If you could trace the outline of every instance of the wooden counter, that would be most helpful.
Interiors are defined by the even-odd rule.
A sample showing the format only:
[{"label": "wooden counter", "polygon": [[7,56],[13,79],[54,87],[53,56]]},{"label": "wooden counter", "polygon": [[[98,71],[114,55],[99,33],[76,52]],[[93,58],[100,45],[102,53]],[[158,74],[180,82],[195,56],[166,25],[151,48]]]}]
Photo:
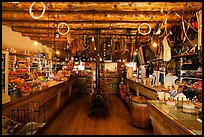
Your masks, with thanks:
[{"label": "wooden counter", "polygon": [[157,92],[163,92],[161,91],[165,92],[168,90],[163,87],[165,86],[155,87],[157,86],[153,87],[146,85],[141,84],[136,82],[136,80],[132,79],[127,79],[125,78],[124,80],[127,85],[127,87],[134,89],[136,91],[136,95],[139,95],[140,94],[148,98],[149,99],[156,100],[158,99],[158,95]]},{"label": "wooden counter", "polygon": [[[153,126],[153,128],[154,134],[165,135],[201,135],[202,133],[202,123],[197,120],[198,116],[198,108],[190,109],[179,108],[178,109],[177,104],[174,106],[169,105],[165,102],[157,100],[148,100],[147,102],[149,111],[150,113],[151,122]],[[193,113],[185,113],[188,112],[190,111]]]},{"label": "wooden counter", "polygon": [[142,95],[148,98],[149,100],[147,101],[148,107],[150,113],[151,123],[153,126],[154,134],[165,135],[201,135],[202,133],[202,123],[198,121],[197,122],[198,114],[198,107],[202,108],[201,107],[203,106],[198,104],[200,103],[195,103],[196,108],[194,109],[195,113],[193,114],[188,113],[184,113],[185,111],[189,112],[191,110],[178,108],[175,106],[167,105],[166,102],[158,100],[158,92],[167,92],[169,91],[163,87],[165,86],[156,87],[152,87],[147,85],[139,84],[141,83],[136,83],[134,79],[126,79],[125,77],[124,81],[127,85],[128,88],[133,88],[131,89],[135,90],[137,95]]},{"label": "wooden counter", "polygon": [[39,101],[45,109],[45,113],[42,113],[40,117],[42,117],[43,118],[45,114],[45,123],[47,123],[60,109],[70,98],[74,87],[76,87],[72,85],[75,85],[77,81],[77,78],[70,78],[69,80],[65,81],[51,81],[47,82],[48,88],[43,89],[35,92],[29,95],[20,97],[16,99],[5,104],[2,104],[2,114],[8,116],[11,112],[11,111],[24,105],[28,103],[29,102]]}]

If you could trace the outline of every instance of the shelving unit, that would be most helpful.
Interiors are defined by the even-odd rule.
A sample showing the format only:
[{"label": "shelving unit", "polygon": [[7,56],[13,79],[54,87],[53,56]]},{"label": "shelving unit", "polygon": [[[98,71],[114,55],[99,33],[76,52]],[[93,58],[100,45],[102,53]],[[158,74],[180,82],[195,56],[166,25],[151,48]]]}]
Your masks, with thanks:
[{"label": "shelving unit", "polygon": [[173,59],[176,58],[188,57],[197,56],[199,54],[195,53],[188,53],[186,54],[178,55],[172,56]]},{"label": "shelving unit", "polygon": [[42,73],[45,77],[49,77],[49,76],[53,70],[53,66],[52,61],[42,57],[39,56],[41,55],[28,55],[16,53],[9,53],[9,81],[13,79],[15,79],[19,77],[22,78],[27,79],[29,78],[29,74],[34,72],[38,72],[38,71]]},{"label": "shelving unit", "polygon": [[[186,75],[188,76],[182,76],[182,74],[187,72],[188,71],[190,70],[180,70],[181,74],[180,75],[180,82],[186,81],[188,85],[190,85],[195,82],[200,81],[202,81],[202,76],[200,77],[190,76]],[[194,72],[196,72],[195,70]]]},{"label": "shelving unit", "polygon": [[41,68],[40,66],[41,69],[39,70],[45,74],[45,77],[49,77],[52,71],[52,61],[51,60],[43,59],[41,62]]},{"label": "shelving unit", "polygon": [[[95,65],[96,67],[95,62],[93,62],[90,64],[91,66],[92,73],[91,78],[91,88],[95,88],[96,86],[96,70],[95,72],[96,68]],[[104,64],[102,61],[100,64],[100,70],[99,74],[100,72],[99,76],[100,74],[99,80],[100,78],[100,86],[101,88],[105,87],[104,76],[105,78],[104,69]]]},{"label": "shelving unit", "polygon": [[37,71],[41,70],[40,69],[40,63],[39,59],[35,58],[32,57],[30,60],[30,72]]},{"label": "shelving unit", "polygon": [[56,60],[52,60],[52,72],[56,72],[57,62]]},{"label": "shelving unit", "polygon": [[16,69],[16,56],[9,56],[9,71],[15,71]]},{"label": "shelving unit", "polygon": [[111,71],[113,72],[105,72],[105,83],[109,94],[117,94],[117,84],[118,80],[117,76],[117,72]]},{"label": "shelving unit", "polygon": [[16,72],[18,73],[18,77],[20,77],[26,79],[29,77],[28,74],[30,71],[30,57],[22,56],[17,56],[16,59],[17,64],[16,62],[17,66],[16,64]]},{"label": "shelving unit", "polygon": [[[172,59],[178,59],[184,57],[188,57],[197,56],[199,54],[195,53],[186,53],[188,54],[176,55],[172,56]],[[163,61],[163,58],[159,58],[161,59],[157,59],[149,60],[149,62]]]},{"label": "shelving unit", "polygon": [[79,79],[78,82],[80,86],[81,92],[81,93],[85,93],[86,94],[90,93],[91,89],[91,85],[92,77],[90,76],[79,76],[78,79]]},{"label": "shelving unit", "polygon": [[[195,66],[194,66],[191,68],[187,70],[183,70],[182,67],[182,65],[190,65],[193,63],[187,63],[183,61],[184,57],[186,60],[187,58],[190,59],[188,58],[193,59],[197,59],[198,57],[197,58],[198,54],[196,53],[186,53],[186,54],[171,56],[173,57],[171,58],[176,60],[176,70],[175,74],[172,74],[178,76],[179,79],[180,77],[180,81],[181,83],[183,79],[187,79],[198,80],[202,80],[201,78],[189,76],[182,76],[182,73],[185,72],[190,71],[188,70],[192,71],[196,71],[195,68]],[[150,62],[160,62],[162,61],[163,63],[163,59],[154,59],[149,61]]]},{"label": "shelving unit", "polygon": [[25,57],[34,57],[31,55],[24,54],[16,53],[15,53],[9,52],[9,55],[13,55]]},{"label": "shelving unit", "polygon": [[[180,82],[185,81],[187,81],[187,85],[188,84],[192,85],[191,84],[198,81],[199,80],[203,81],[202,80],[201,77],[198,77],[190,76],[189,73],[194,72],[195,72],[196,74],[197,70],[196,66],[194,66],[198,64],[193,65],[191,60],[190,64],[189,62],[184,62],[184,59],[188,58],[197,60],[198,58],[196,53],[190,53],[192,54],[188,54],[176,56],[176,57],[180,59],[180,69],[177,71],[181,74],[179,74]],[[188,67],[188,69],[184,68],[183,65],[189,65],[193,67]],[[191,82],[188,82],[189,81]]]},{"label": "shelving unit", "polygon": [[9,55],[8,67],[9,75],[9,81],[13,79],[16,79],[18,77],[18,73],[16,71],[16,64],[17,66],[16,57],[15,55],[11,56],[13,55]]},{"label": "shelving unit", "polygon": [[27,79],[25,78],[28,78],[28,74],[30,71],[30,57],[32,56],[28,55],[21,54],[15,53],[9,53],[9,63],[8,61],[9,67],[9,81],[13,79],[15,79],[19,77]]}]

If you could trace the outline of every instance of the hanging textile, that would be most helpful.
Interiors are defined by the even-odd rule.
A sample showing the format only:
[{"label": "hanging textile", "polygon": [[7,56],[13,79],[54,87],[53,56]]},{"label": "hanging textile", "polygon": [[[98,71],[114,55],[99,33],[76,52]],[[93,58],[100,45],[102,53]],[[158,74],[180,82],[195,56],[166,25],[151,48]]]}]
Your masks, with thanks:
[{"label": "hanging textile", "polygon": [[145,63],[144,50],[142,45],[141,47],[140,45],[138,52],[136,56],[137,58],[137,60],[139,64],[140,65],[146,64]]},{"label": "hanging textile", "polygon": [[138,64],[138,66],[142,65],[140,54],[139,50],[136,57],[136,60]]},{"label": "hanging textile", "polygon": [[142,64],[145,64],[144,54],[144,50],[143,46],[140,46],[139,49],[140,56]]},{"label": "hanging textile", "polygon": [[162,42],[163,46],[163,61],[169,61],[171,58],[171,50],[168,43],[167,39],[168,35],[166,36],[165,36]]}]

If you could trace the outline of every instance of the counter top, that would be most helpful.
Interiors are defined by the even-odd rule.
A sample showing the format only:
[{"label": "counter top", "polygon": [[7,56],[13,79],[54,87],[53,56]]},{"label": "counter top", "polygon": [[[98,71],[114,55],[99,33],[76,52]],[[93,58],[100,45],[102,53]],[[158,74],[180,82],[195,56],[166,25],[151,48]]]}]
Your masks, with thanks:
[{"label": "counter top", "polygon": [[66,81],[58,81],[52,80],[54,81],[49,81],[45,83],[49,86],[47,87],[51,87],[58,84],[65,82]]},{"label": "counter top", "polygon": [[[64,81],[50,81],[46,82],[46,86],[40,90],[37,90],[28,95],[19,97],[14,100],[12,100],[8,103],[2,104],[2,114],[9,117],[16,114],[16,117],[22,117],[27,120],[30,121],[29,117],[24,117],[24,113],[20,112],[25,110],[20,108],[23,106],[28,105],[33,102],[39,102],[38,110],[39,114],[36,118],[39,120],[43,120],[44,122],[42,123],[46,123],[50,121],[65,104],[73,98],[71,97],[75,94],[77,85],[77,78],[73,77],[68,79]],[[17,113],[13,113],[14,111],[19,112]],[[32,116],[31,110],[29,113]]]},{"label": "counter top", "polygon": [[[166,92],[164,91],[168,92],[168,89],[163,86],[164,85],[158,86],[154,86],[154,87],[147,85],[145,85],[141,83],[137,83],[138,84],[152,90],[152,91],[157,92],[162,92],[160,91]],[[129,80],[136,83],[136,80],[135,78],[131,78],[126,80]]]},{"label": "counter top", "polygon": [[69,80],[61,81],[54,81],[56,80],[51,81],[47,81],[46,84],[47,86],[41,89],[42,90],[38,90],[34,92],[33,92],[30,94],[25,96],[21,96],[15,99],[16,100],[11,100],[11,101],[5,104],[2,104],[2,107],[4,107],[8,106],[12,104],[15,104],[22,101],[27,100],[30,98],[32,98],[32,97],[42,93],[43,92],[45,92],[51,88],[57,85],[68,82],[69,83],[71,79],[67,79]]},{"label": "counter top", "polygon": [[124,78],[124,81],[127,85],[129,87],[136,91],[136,95],[140,95],[140,94],[148,98],[148,99],[157,100],[158,98],[158,92],[168,92],[168,91],[165,87],[161,85],[162,86],[156,86],[152,87],[148,85],[145,85],[141,83],[137,83],[135,78],[131,78],[131,79]]},{"label": "counter top", "polygon": [[175,102],[177,103],[173,106],[174,105],[169,105],[168,106],[167,101],[151,100],[147,100],[148,106],[153,107],[159,111],[161,113],[167,118],[171,121],[178,126],[188,134],[197,135],[201,135],[202,133],[202,123],[196,119],[198,119],[198,114],[199,108],[195,107],[194,109],[178,108],[178,103],[180,102]]}]

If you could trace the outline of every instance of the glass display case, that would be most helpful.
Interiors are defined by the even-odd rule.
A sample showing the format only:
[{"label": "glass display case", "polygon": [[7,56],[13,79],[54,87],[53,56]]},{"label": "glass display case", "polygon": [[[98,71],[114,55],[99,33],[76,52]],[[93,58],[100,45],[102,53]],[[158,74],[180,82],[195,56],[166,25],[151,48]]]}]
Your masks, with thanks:
[{"label": "glass display case", "polygon": [[9,55],[8,51],[2,51],[2,104],[4,104],[10,101],[10,96],[8,94],[8,59]]}]

